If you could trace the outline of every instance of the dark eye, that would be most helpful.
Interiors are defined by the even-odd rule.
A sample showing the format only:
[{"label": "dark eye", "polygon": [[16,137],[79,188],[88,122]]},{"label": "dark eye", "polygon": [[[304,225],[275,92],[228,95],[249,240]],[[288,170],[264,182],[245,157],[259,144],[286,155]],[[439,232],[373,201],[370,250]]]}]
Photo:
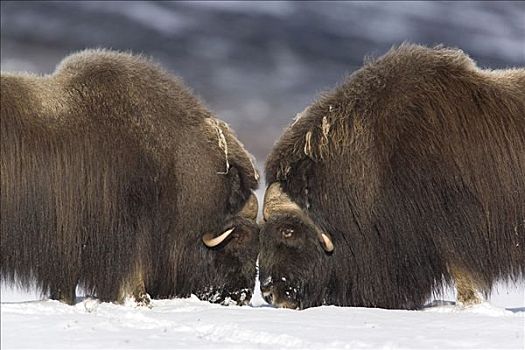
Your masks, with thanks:
[{"label": "dark eye", "polygon": [[284,238],[289,238],[293,235],[294,231],[292,228],[287,228],[282,231],[282,234]]}]

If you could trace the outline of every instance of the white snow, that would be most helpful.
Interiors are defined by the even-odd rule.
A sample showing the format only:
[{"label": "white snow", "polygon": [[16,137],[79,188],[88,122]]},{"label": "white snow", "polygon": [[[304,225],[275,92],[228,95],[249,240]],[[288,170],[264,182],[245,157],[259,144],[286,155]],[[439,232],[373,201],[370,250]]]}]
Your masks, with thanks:
[{"label": "white snow", "polygon": [[[152,301],[152,308],[136,307],[131,303],[120,305],[99,302],[89,298],[83,298],[74,306],[68,306],[56,301],[41,300],[35,292],[29,293],[2,286],[1,319],[1,349],[40,348],[67,349],[194,349],[211,348],[215,349],[294,348],[327,349],[335,348],[396,349],[524,349],[525,297],[525,284],[514,287],[499,285],[489,302],[470,308],[461,308],[446,302],[436,303],[443,305],[430,307],[420,311],[405,311],[327,306],[312,308],[301,311],[271,308],[265,303],[258,292],[253,298],[251,306],[222,306],[201,301],[196,298]],[[453,300],[453,295],[447,295],[444,299]]]}]

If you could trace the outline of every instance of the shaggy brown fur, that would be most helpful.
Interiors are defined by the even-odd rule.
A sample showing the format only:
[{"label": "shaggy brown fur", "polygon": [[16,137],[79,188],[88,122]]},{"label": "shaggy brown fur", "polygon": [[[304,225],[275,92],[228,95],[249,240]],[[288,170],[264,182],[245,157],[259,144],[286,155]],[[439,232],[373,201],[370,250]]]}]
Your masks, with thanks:
[{"label": "shaggy brown fur", "polygon": [[[121,300],[126,294],[144,295],[146,291],[155,297],[187,296],[193,292],[205,297],[214,291],[216,301],[235,292],[249,300],[254,283],[258,230],[256,224],[236,215],[257,185],[257,174],[249,155],[224,122],[215,119],[178,79],[144,58],[116,52],[88,50],[66,58],[51,76],[1,73],[1,247],[0,270],[2,279],[28,286],[34,278],[43,292],[70,303],[74,302],[77,282],[102,300]],[[228,243],[211,250],[202,244],[201,235],[208,232],[218,233],[232,226],[237,227]]]},{"label": "shaggy brown fur", "polygon": [[[413,45],[402,45],[352,74],[343,84],[314,103],[288,128],[271,153],[266,164],[267,183],[280,182],[283,189],[319,227],[331,235],[336,250],[330,255],[323,252],[311,229],[288,212],[269,219],[261,231],[260,269],[262,282],[268,285],[282,275],[289,281],[273,291],[278,294],[293,287],[300,307],[328,304],[402,308],[419,308],[433,293],[441,290],[444,281],[450,283],[456,276],[461,298],[468,300],[473,286],[488,295],[495,280],[522,278],[525,266],[525,69],[481,70],[462,51],[438,47],[433,49]],[[279,232],[291,228],[304,231],[295,241],[285,240]]]}]

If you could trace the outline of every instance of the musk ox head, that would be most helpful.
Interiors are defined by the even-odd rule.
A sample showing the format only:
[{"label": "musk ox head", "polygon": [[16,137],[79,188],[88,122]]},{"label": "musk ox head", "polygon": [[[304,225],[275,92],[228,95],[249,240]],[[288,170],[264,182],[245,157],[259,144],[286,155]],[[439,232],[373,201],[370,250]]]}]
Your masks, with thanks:
[{"label": "musk ox head", "polygon": [[300,309],[323,304],[326,297],[326,291],[330,281],[330,256],[334,250],[334,246],[329,234],[325,232],[309,218],[307,214],[283,192],[279,183],[274,183],[268,187],[265,194],[263,214],[264,222],[261,228],[261,243],[259,255],[259,275],[262,295],[267,302],[278,307]]},{"label": "musk ox head", "polygon": [[212,252],[213,260],[210,262],[212,266],[209,284],[197,289],[196,295],[202,300],[207,300],[214,303],[243,305],[248,304],[251,299],[256,277],[256,263],[259,241],[259,228],[256,222],[258,207],[256,196],[252,193],[244,206],[238,214],[227,220],[219,234],[205,233],[202,237],[202,243]]}]

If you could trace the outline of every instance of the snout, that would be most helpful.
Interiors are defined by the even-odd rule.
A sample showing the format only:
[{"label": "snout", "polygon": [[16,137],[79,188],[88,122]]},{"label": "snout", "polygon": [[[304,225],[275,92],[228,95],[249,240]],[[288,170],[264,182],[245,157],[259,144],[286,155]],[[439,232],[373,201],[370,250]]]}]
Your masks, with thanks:
[{"label": "snout", "polygon": [[223,305],[240,305],[238,306],[248,305],[252,297],[252,290],[248,288],[241,289],[235,290],[230,290],[219,288],[218,289],[212,288],[207,288],[206,290],[195,293],[199,299]]},{"label": "snout", "polygon": [[274,283],[267,283],[261,285],[261,292],[263,297],[266,302],[276,307],[280,308],[299,309],[300,305],[298,298],[298,291],[296,287],[282,283],[272,284]]}]

